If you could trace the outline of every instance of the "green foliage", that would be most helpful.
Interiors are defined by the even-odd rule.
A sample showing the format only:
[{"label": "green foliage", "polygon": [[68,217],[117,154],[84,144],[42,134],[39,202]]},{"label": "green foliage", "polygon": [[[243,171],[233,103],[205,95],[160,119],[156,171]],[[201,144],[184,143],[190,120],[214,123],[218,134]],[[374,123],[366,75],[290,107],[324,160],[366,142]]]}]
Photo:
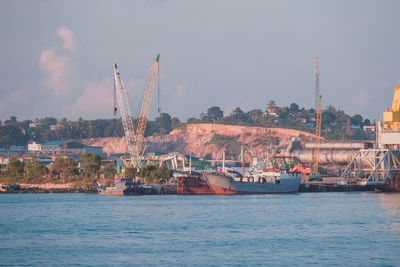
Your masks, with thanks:
[{"label": "green foliage", "polygon": [[192,117],[187,120],[187,124],[191,124],[200,123],[201,122],[200,119],[194,118]]},{"label": "green foliage", "polygon": [[168,181],[172,174],[172,171],[170,170],[164,165],[160,167],[150,164],[148,164],[144,166],[140,169],[139,176],[145,179],[147,183],[159,183],[164,181]]},{"label": "green foliage", "polygon": [[103,172],[106,178],[110,179],[114,178],[116,173],[117,173],[116,165],[112,163],[107,164],[104,168],[103,171]]},{"label": "green foliage", "polygon": [[210,122],[214,122],[219,120],[223,118],[223,111],[219,108],[221,107],[214,106],[212,107],[210,107],[207,111],[207,115],[208,119]]},{"label": "green foliage", "polygon": [[357,114],[355,115],[352,117],[351,116],[351,121],[352,125],[361,126],[363,121],[363,119],[361,115]]},{"label": "green foliage", "polygon": [[296,113],[299,112],[299,107],[296,103],[292,103],[289,108],[290,112]]},{"label": "green foliage", "polygon": [[85,175],[89,176],[93,176],[98,174],[100,168],[101,162],[101,157],[96,154],[93,152],[88,152],[90,153],[85,153],[81,154],[81,160],[82,168],[84,172]]},{"label": "green foliage", "polygon": [[168,134],[172,129],[172,123],[171,116],[167,113],[161,113],[159,117],[157,118],[156,119],[156,123],[159,128],[159,132],[161,135]]},{"label": "green foliage", "polygon": [[239,135],[233,136],[229,136],[217,134],[214,134],[210,141],[206,143],[206,145],[210,144],[214,144],[218,146],[219,149],[225,148],[226,150],[226,157],[231,159],[235,159],[239,156],[241,148],[241,143],[237,140],[241,137]]},{"label": "green foliage", "polygon": [[130,178],[135,178],[137,175],[137,168],[133,168],[127,167],[125,169],[125,177]]},{"label": "green foliage", "polygon": [[12,159],[7,166],[7,176],[17,179],[19,179],[23,177],[24,171],[24,163],[17,159]]},{"label": "green foliage", "polygon": [[[39,123],[36,127],[30,128],[28,124],[33,121],[27,120],[20,122],[14,115],[0,124],[0,147],[6,148],[11,145],[26,145],[30,141],[34,141],[40,143],[57,140],[79,139],[105,137],[119,137],[124,136],[124,130],[120,119],[108,119],[86,120],[81,118],[77,121],[70,121],[64,118],[58,121],[54,118],[48,117],[34,120]],[[289,128],[314,132],[315,130],[309,128],[305,128],[305,123],[310,124],[315,123],[310,119],[315,118],[315,113],[313,108],[308,109],[300,108],[297,103],[293,103],[288,107],[278,107],[275,102],[272,100],[268,102],[265,113],[260,109],[254,109],[248,112],[244,112],[241,108],[237,107],[228,115],[224,116],[223,112],[219,106],[213,106],[208,108],[206,113],[202,113],[200,118],[189,118],[186,124],[199,123],[219,123],[233,125],[256,126],[273,128],[274,127]],[[372,139],[375,137],[370,134],[358,129],[352,129],[350,125],[360,126],[371,125],[370,120],[366,119],[363,122],[363,117],[358,114],[351,116],[329,105],[322,113],[322,137],[329,139]],[[168,134],[173,129],[184,126],[177,118],[172,118],[168,113],[163,113],[153,121],[148,121],[145,133],[145,136]],[[56,129],[50,129],[50,125],[56,125]],[[137,120],[134,120],[134,124],[137,124]],[[276,113],[278,117],[273,114]]]},{"label": "green foliage", "polygon": [[253,146],[263,145],[270,146],[274,146],[279,144],[279,138],[271,135],[267,135],[265,136],[260,136],[255,139],[252,145]]},{"label": "green foliage", "polygon": [[44,127],[49,128],[50,125],[56,125],[57,123],[57,119],[50,117],[44,117],[46,118],[38,119],[36,121],[41,124],[40,125]]},{"label": "green foliage", "polygon": [[51,167],[50,175],[61,177],[62,176],[73,176],[78,174],[78,169],[77,169],[75,161],[71,159],[67,158],[59,157],[61,158],[57,158]]},{"label": "green foliage", "polygon": [[47,168],[35,158],[31,158],[33,159],[29,159],[25,164],[24,170],[28,181],[35,180],[44,176],[48,174],[49,172]]},{"label": "green foliage", "polygon": [[178,118],[174,117],[173,119],[172,117],[171,124],[172,129],[174,129],[179,128],[184,126],[184,124],[180,122],[180,120]]}]

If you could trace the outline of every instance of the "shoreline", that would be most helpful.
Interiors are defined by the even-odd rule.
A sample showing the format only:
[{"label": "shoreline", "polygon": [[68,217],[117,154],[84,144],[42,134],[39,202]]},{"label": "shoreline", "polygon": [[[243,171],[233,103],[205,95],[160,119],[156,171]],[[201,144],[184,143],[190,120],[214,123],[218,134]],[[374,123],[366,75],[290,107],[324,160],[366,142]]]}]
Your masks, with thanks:
[{"label": "shoreline", "polygon": [[[21,183],[23,184],[9,184],[5,185],[0,183],[0,194],[9,194],[32,193],[97,193],[98,191],[95,186],[87,186],[77,187],[72,184],[74,183],[60,184],[47,183],[45,184],[27,184]],[[6,188],[2,187],[5,186]]]}]

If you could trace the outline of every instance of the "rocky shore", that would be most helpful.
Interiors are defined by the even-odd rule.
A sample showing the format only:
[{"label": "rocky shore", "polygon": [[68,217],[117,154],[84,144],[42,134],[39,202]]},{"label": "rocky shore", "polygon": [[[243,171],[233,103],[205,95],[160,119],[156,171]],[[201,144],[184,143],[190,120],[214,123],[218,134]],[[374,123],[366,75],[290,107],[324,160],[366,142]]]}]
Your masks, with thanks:
[{"label": "rocky shore", "polygon": [[47,183],[49,184],[0,184],[0,194],[4,194],[33,193],[97,193],[98,191],[96,187],[92,186],[85,186],[77,187],[72,184],[53,184]]}]

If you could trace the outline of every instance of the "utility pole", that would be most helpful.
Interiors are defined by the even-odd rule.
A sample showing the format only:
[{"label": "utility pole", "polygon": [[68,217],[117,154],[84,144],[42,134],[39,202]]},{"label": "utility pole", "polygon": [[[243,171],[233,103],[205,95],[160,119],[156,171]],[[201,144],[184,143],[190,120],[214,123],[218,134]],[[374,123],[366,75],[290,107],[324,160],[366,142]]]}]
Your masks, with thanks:
[{"label": "utility pole", "polygon": [[242,168],[242,177],[244,177],[244,153],[245,155],[244,150],[244,136],[245,128],[243,128],[242,131],[242,139],[241,152],[241,156],[242,164],[241,162]]}]

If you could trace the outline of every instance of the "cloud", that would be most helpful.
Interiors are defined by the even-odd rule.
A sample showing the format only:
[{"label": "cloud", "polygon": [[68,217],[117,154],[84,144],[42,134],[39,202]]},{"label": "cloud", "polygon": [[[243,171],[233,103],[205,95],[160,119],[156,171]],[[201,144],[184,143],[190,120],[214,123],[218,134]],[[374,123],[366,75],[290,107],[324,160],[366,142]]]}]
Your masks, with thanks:
[{"label": "cloud", "polygon": [[54,94],[59,96],[65,94],[69,89],[69,84],[71,76],[70,60],[69,57],[60,54],[53,48],[42,50],[42,52],[39,61],[39,68],[45,75],[43,83],[54,91]]},{"label": "cloud", "polygon": [[58,36],[63,39],[64,42],[63,43],[62,48],[67,50],[74,51],[75,51],[76,46],[75,37],[74,33],[69,29],[66,27],[59,27],[61,28],[57,29],[57,36]]},{"label": "cloud", "polygon": [[65,54],[64,50],[74,51],[76,46],[75,45],[75,37],[73,32],[66,27],[62,27],[56,30],[57,36],[63,39],[62,47],[51,47],[51,48],[42,50],[38,65],[39,69],[44,73],[43,83],[50,88],[51,88],[56,96],[64,96],[73,88],[72,84],[72,74],[71,59],[70,55]]},{"label": "cloud", "polygon": [[[26,95],[23,90],[20,89],[12,91],[12,93],[0,99],[0,114],[9,114],[13,113],[17,114],[21,106],[21,104],[25,104],[27,101]],[[5,118],[0,118],[3,119],[7,119]]]},{"label": "cloud", "polygon": [[87,85],[83,93],[77,100],[71,111],[75,113],[76,115],[80,114],[79,116],[87,118],[88,117],[93,117],[103,116],[108,114],[112,114],[113,106],[113,83],[110,77],[108,77],[104,80],[99,82],[92,82]]}]

